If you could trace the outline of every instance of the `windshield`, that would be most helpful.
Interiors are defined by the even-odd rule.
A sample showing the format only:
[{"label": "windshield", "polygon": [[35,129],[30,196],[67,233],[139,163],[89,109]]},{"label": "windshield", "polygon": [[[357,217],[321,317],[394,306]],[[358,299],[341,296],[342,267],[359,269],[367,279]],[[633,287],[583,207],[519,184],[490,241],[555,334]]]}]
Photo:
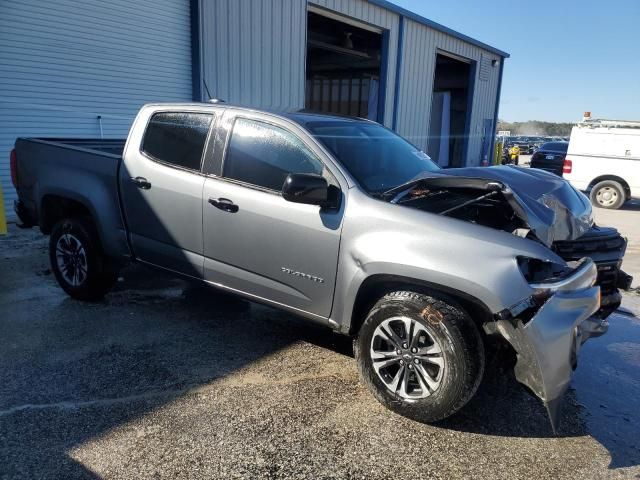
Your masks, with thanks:
[{"label": "windshield", "polygon": [[323,144],[328,148],[367,192],[372,194],[381,193],[418,177],[425,172],[433,172],[441,169],[426,154],[393,132],[375,123],[347,121],[330,121],[328,122],[313,122],[306,124],[306,128]]}]

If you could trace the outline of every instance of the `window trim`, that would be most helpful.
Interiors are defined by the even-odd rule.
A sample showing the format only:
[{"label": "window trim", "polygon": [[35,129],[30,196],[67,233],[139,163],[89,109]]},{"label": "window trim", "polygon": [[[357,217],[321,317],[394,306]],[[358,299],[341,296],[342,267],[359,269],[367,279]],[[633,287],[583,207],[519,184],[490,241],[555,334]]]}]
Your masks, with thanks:
[{"label": "window trim", "polygon": [[[207,151],[211,136],[215,128],[218,115],[214,112],[198,110],[158,110],[152,112],[148,118],[145,127],[139,146],[138,153],[145,158],[158,164],[171,168],[189,173],[203,175],[202,171],[205,155]],[[211,119],[201,154],[199,166],[197,170],[169,162],[158,158],[143,149],[145,140],[151,121],[156,115],[165,113],[180,114],[180,113],[210,115]]]},{"label": "window trim", "polygon": [[[303,143],[313,156],[319,161],[323,168],[323,171],[327,171],[334,178],[333,182],[337,184],[338,188],[342,189],[338,180],[326,163],[313,150],[302,137],[279,123],[270,121],[241,114],[233,115],[232,121],[228,129],[222,154],[222,158],[220,166],[220,175],[210,175],[214,178],[225,181],[256,190],[274,194],[280,196],[282,192],[282,188],[276,190],[229,177],[224,176],[224,168],[227,161],[228,149],[237,119],[244,119],[254,122],[266,124],[284,131],[292,135]],[[321,175],[326,179],[326,175]]]}]

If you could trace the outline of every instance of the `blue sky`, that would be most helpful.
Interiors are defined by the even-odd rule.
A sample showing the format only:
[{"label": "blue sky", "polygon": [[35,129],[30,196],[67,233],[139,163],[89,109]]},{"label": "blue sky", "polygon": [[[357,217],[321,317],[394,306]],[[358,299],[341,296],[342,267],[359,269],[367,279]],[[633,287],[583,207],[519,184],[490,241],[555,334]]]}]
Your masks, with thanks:
[{"label": "blue sky", "polygon": [[584,111],[591,111],[594,117],[618,119],[640,120],[640,0],[539,0],[533,1],[506,0],[391,0],[396,4],[509,53],[512,57],[506,60],[499,117],[508,121],[542,120],[572,122],[580,119]]}]

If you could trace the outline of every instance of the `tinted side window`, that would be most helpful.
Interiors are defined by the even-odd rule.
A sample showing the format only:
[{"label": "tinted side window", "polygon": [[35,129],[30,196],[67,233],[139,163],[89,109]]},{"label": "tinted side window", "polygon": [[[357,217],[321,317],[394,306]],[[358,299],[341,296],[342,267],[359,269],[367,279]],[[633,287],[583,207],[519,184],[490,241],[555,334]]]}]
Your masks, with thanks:
[{"label": "tinted side window", "polygon": [[200,170],[200,165],[202,154],[213,115],[202,113],[174,112],[161,112],[153,115],[147,127],[143,141],[142,150],[154,158],[166,163],[193,170]]},{"label": "tinted side window", "polygon": [[323,170],[322,162],[309,150],[299,138],[283,129],[262,122],[239,118],[235,122],[227,150],[223,171],[225,177],[274,190],[281,190],[287,175],[291,173],[303,173],[322,174]]}]

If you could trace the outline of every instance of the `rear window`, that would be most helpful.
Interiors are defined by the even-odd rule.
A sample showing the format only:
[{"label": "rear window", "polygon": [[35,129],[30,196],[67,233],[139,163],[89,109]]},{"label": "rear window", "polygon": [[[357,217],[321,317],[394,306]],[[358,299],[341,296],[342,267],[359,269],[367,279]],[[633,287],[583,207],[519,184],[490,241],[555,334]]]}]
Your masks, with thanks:
[{"label": "rear window", "polygon": [[212,114],[187,112],[161,112],[153,115],[148,125],[143,140],[142,151],[155,159],[179,167],[199,171],[204,147],[213,116]]},{"label": "rear window", "polygon": [[540,148],[540,150],[543,150],[557,152],[566,153],[568,149],[568,143],[566,142],[550,142],[543,144]]}]

